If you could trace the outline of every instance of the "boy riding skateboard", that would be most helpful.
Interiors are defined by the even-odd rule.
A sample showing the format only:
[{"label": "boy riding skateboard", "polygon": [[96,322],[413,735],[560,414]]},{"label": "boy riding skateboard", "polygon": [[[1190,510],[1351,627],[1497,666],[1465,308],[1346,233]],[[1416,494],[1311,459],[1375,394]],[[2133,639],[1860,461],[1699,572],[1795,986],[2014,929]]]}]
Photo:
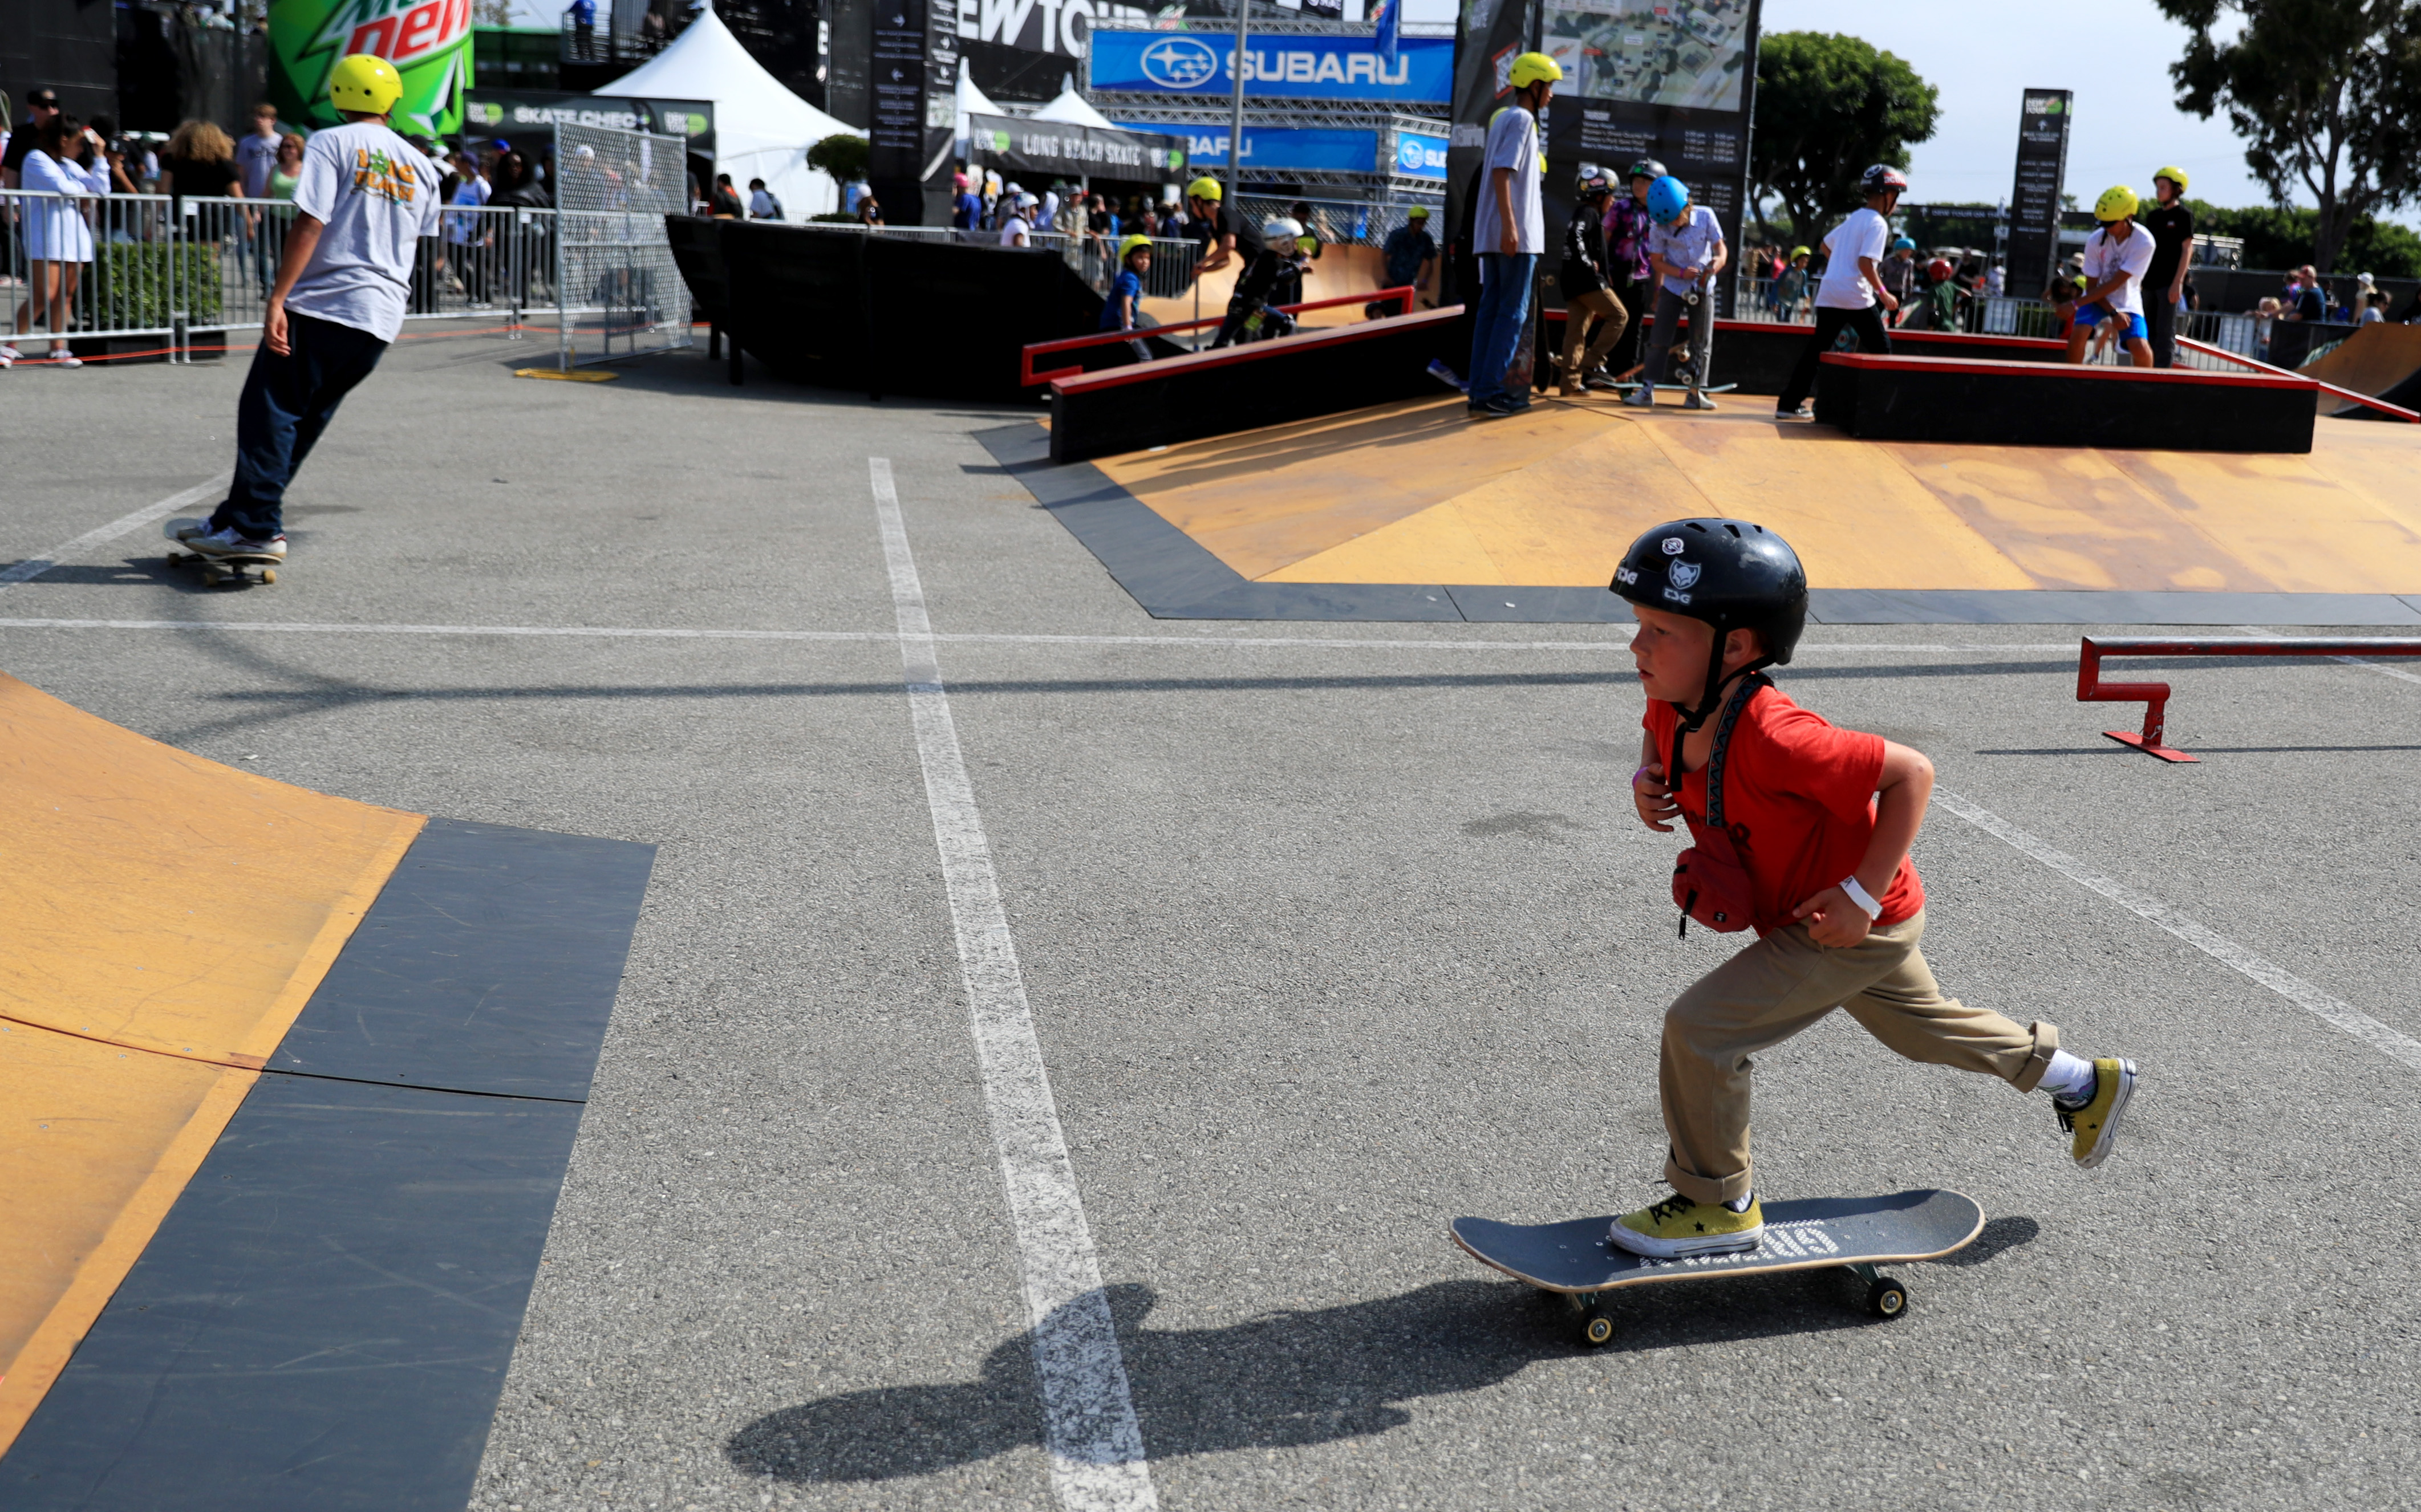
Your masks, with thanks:
[{"label": "boy riding skateboard", "polygon": [[294,199],[298,212],[287,235],[281,266],[267,303],[263,334],[239,401],[235,470],[230,493],[207,522],[177,519],[166,523],[169,538],[203,558],[282,559],[287,553],[281,508],[287,488],[349,392],[368,376],[399,331],[406,310],[417,242],[437,232],[440,174],[430,162],[387,126],[387,117],[402,92],[399,74],[389,61],[363,53],[339,59],[327,76],[330,101],[347,123],[317,132],[306,145]]},{"label": "boy riding skateboard", "polygon": [[1615,1220],[1608,1239],[1629,1253],[1663,1259],[1757,1249],[1765,1231],[1750,1162],[1751,1058],[1841,1007],[1902,1057],[1995,1075],[2023,1092],[2046,1089],[2079,1165],[2095,1167],[2106,1158],[2137,1079],[2132,1061],[2079,1058],[2062,1050],[2054,1024],[2026,1024],[1944,997],[1917,947],[1926,927],[1924,888],[1909,857],[1932,786],[1932,767],[1922,754],[1881,737],[1835,727],[1777,691],[1761,669],[1790,661],[1807,616],[1807,579],[1793,551],[1777,536],[1749,522],[1701,518],[1660,524],[1633,542],[1610,586],[1631,603],[1640,626],[1631,647],[1647,699],[1641,765],[1632,783],[1640,819],[1661,834],[1681,818],[1696,842],[1675,873],[1675,896],[1687,916],[1721,932],[1754,927],[1757,939],[1683,992],[1665,1013],[1659,1083],[1670,1144],[1664,1175],[1675,1194]]}]

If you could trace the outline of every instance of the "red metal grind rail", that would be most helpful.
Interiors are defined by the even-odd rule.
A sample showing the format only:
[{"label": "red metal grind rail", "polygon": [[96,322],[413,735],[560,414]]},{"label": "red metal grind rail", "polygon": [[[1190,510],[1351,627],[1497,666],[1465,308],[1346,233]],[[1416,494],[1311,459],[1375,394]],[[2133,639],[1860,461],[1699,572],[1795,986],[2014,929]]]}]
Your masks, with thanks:
[{"label": "red metal grind rail", "polygon": [[2199,639],[2085,637],[2081,645],[2077,697],[2080,702],[2146,702],[2147,709],[2141,732],[2103,731],[2107,738],[2174,763],[2195,763],[2198,757],[2165,745],[2165,705],[2172,690],[2167,682],[2105,683],[2101,680],[2101,662],[2104,656],[2224,657],[2421,657],[2421,639],[2296,637]]},{"label": "red metal grind rail", "polygon": [[[1038,356],[1217,326],[1226,320],[1224,315],[1152,326],[1117,330],[1028,345],[1022,350],[1021,385],[1030,387],[1064,378],[1082,376],[1086,369],[1074,367],[1037,372],[1034,362]],[[1273,307],[1289,315],[1351,304],[1370,304],[1393,300],[1400,305],[1399,314],[1410,314],[1418,290],[1408,285],[1366,293],[1339,296]]]}]

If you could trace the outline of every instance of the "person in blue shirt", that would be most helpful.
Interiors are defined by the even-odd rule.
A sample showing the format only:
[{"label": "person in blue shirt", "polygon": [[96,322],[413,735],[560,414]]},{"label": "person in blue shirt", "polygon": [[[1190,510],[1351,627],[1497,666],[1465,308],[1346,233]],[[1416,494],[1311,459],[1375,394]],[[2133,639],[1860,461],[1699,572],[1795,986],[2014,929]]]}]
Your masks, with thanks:
[{"label": "person in blue shirt", "polygon": [[960,230],[973,230],[980,228],[984,213],[983,200],[973,189],[969,176],[961,171],[954,175],[953,227]]},{"label": "person in blue shirt", "polygon": [[[1152,263],[1151,239],[1137,233],[1126,236],[1118,244],[1120,269],[1113,283],[1101,313],[1101,330],[1139,330],[1144,323],[1139,304]],[[1138,361],[1149,361],[1149,351],[1142,339],[1127,343]]]},{"label": "person in blue shirt", "polygon": [[574,55],[577,60],[593,61],[596,56],[594,39],[596,8],[593,0],[572,0],[566,9],[574,26]]}]

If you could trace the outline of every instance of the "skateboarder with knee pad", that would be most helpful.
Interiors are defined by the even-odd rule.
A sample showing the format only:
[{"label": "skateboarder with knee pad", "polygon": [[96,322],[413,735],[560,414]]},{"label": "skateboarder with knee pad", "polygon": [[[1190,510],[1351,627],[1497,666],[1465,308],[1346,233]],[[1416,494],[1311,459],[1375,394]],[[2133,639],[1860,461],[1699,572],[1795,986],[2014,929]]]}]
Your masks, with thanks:
[{"label": "skateboarder with knee pad", "polygon": [[277,279],[267,302],[263,333],[238,405],[236,466],[230,493],[208,521],[168,521],[168,538],[203,559],[274,561],[286,555],[281,507],[286,489],[347,394],[370,373],[401,329],[418,240],[438,229],[440,174],[432,163],[387,126],[387,116],[402,93],[399,73],[387,60],[364,53],[338,59],[328,74],[329,100],[347,123],[314,134],[306,146],[293,198],[298,212],[288,234]]},{"label": "skateboarder with knee pad", "polygon": [[1688,189],[1679,179],[1667,175],[1651,184],[1646,204],[1652,226],[1648,260],[1661,282],[1657,290],[1653,331],[1640,385],[1623,403],[1636,407],[1653,407],[1655,387],[1664,380],[1667,359],[1685,314],[1689,324],[1684,409],[1711,411],[1718,406],[1703,393],[1710,369],[1714,320],[1712,281],[1726,264],[1727,251],[1717,218],[1708,207],[1693,204]]},{"label": "skateboarder with knee pad", "polygon": [[1777,403],[1777,417],[1805,418],[1805,402],[1815,382],[1822,354],[1835,347],[1845,329],[1854,332],[1859,351],[1889,353],[1890,342],[1882,314],[1898,309],[1898,300],[1887,287],[1882,264],[1890,233],[1889,217],[1909,182],[1904,175],[1888,165],[1875,164],[1867,169],[1861,181],[1867,204],[1821,239],[1828,259],[1815,301],[1816,325]]},{"label": "skateboarder with knee pad", "polygon": [[1659,1075],[1673,1195],[1616,1219],[1608,1239],[1631,1254],[1665,1258],[1755,1250],[1765,1231],[1750,1161],[1751,1056],[1807,1029],[1839,1006],[1902,1057],[1997,1076],[2022,1092],[2047,1090],[2076,1162],[2091,1168],[2106,1158],[2138,1078],[2132,1061],[2070,1055],[2051,1022],[2025,1025],[1944,996],[1918,948],[1926,925],[1926,892],[1909,856],[1932,787],[1932,767],[1920,753],[1878,736],[1836,727],[1779,692],[1763,670],[1790,662],[1807,616],[1807,582],[1796,553],[1777,536],[1745,521],[1697,518],[1655,526],[1630,547],[1611,585],[1639,620],[1632,653],[1648,700],[1633,799],[1641,821],[1661,834],[1683,819],[1695,842],[1676,869],[1673,893],[1684,918],[1718,931],[1756,930],[1755,941],[1685,990],[1665,1012]]},{"label": "skateboarder with knee pad", "polygon": [[1564,351],[1554,360],[1559,370],[1559,389],[1565,397],[1581,397],[1588,387],[1613,389],[1611,379],[1591,376],[1621,338],[1629,322],[1629,312],[1613,290],[1603,230],[1603,214],[1615,190],[1612,179],[1595,167],[1584,167],[1575,187],[1575,204],[1567,227],[1559,276],[1566,304]]}]

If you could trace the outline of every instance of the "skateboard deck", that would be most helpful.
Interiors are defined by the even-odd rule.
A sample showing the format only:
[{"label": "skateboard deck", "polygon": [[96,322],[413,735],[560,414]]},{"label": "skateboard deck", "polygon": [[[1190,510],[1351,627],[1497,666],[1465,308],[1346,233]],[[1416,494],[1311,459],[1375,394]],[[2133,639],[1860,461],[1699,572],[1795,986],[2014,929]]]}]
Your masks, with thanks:
[{"label": "skateboard deck", "polygon": [[170,543],[166,562],[171,568],[196,567],[203,572],[206,584],[213,587],[230,584],[274,584],[284,557],[267,553],[209,554],[193,551],[178,534],[180,528],[203,525],[205,522],[189,519],[176,519],[165,522],[162,531]]},{"label": "skateboard deck", "polygon": [[1937,1258],[1971,1244],[1983,1228],[1984,1213],[1971,1198],[1951,1191],[1926,1189],[1876,1197],[1800,1199],[1765,1204],[1764,1240],[1753,1251],[1673,1259],[1646,1258],[1614,1247],[1606,1238],[1615,1215],[1529,1226],[1463,1216],[1449,1226],[1455,1243],[1475,1258],[1528,1285],[1570,1298],[1585,1343],[1602,1344],[1612,1337],[1612,1321],[1599,1305],[1605,1294],[1632,1286],[1710,1277],[1825,1268],[1845,1268],[1867,1282],[1867,1306],[1880,1317],[1898,1317],[1909,1304],[1906,1285],[1877,1270],[1882,1264]]}]

